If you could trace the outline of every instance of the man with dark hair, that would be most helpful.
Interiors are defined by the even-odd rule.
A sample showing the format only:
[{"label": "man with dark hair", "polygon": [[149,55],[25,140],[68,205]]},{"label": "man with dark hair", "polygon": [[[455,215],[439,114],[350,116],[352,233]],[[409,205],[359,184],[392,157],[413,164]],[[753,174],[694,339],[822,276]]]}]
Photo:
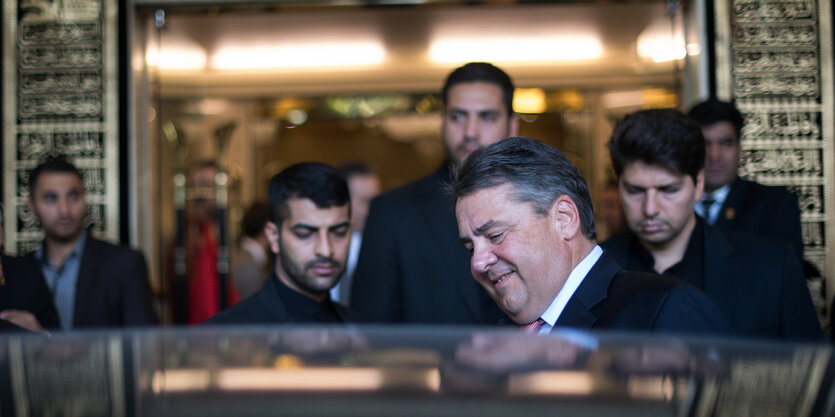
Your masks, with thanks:
[{"label": "man with dark hair", "polygon": [[456,212],[461,242],[471,255],[471,271],[475,279],[515,323],[524,325],[527,332],[548,333],[555,327],[573,327],[583,329],[611,329],[668,333],[728,334],[730,329],[723,314],[703,293],[678,280],[645,273],[626,272],[597,245],[591,197],[584,178],[566,156],[554,148],[529,138],[511,137],[473,152],[454,175],[449,189],[456,202]]},{"label": "man with dark hair", "polygon": [[253,203],[245,212],[241,224],[242,235],[239,240],[238,247],[232,259],[231,275],[237,288],[237,292],[240,297],[245,298],[253,294],[258,290],[269,275],[269,271],[267,251],[267,241],[265,227],[270,217],[269,204],[260,201]]},{"label": "man with dark hair", "polygon": [[417,181],[382,195],[372,202],[354,280],[351,306],[363,317],[373,322],[393,322],[439,324],[494,324],[507,321],[505,317],[483,290],[470,279],[466,252],[458,245],[454,209],[442,190],[450,175],[450,165],[459,164],[473,151],[517,132],[519,122],[512,109],[514,87],[510,77],[500,69],[488,63],[469,63],[451,72],[442,89],[445,108],[442,119],[442,140],[448,157],[435,172]]},{"label": "man with dark hair", "polygon": [[738,109],[730,103],[712,99],[695,105],[687,114],[701,126],[706,148],[704,175],[704,195],[695,205],[695,211],[711,225],[721,229],[733,230],[770,237],[786,241],[791,244],[799,260],[803,261],[803,248],[798,201],[796,196],[782,187],[767,186],[739,178],[737,174],[741,150],[740,142],[744,119]]},{"label": "man with dark hair", "polygon": [[142,253],[123,246],[117,246],[95,238],[86,230],[84,221],[87,211],[86,195],[81,172],[63,155],[49,157],[30,172],[28,206],[43,228],[44,240],[38,249],[29,256],[27,276],[43,275],[52,295],[63,329],[102,327],[146,326],[156,324],[157,320],[154,313],[146,263]]},{"label": "man with dark hair", "polygon": [[287,168],[271,179],[269,191],[270,221],[265,225],[270,251],[277,255],[272,274],[257,293],[216,315],[206,322],[210,324],[254,323],[337,323],[346,321],[346,309],[330,300],[329,291],[338,281],[344,270],[350,239],[350,198],[347,183],[339,171],[332,167],[319,163],[300,163]]},{"label": "man with dark hair", "polygon": [[714,228],[695,214],[693,207],[702,194],[705,174],[703,170],[705,146],[701,130],[689,117],[674,109],[639,111],[626,117],[614,130],[608,147],[618,180],[620,197],[627,224],[632,233],[615,236],[601,245],[627,270],[651,272],[683,280],[704,291],[723,311],[737,334],[750,337],[808,340],[821,340],[822,334],[799,263],[788,244],[783,242]]}]

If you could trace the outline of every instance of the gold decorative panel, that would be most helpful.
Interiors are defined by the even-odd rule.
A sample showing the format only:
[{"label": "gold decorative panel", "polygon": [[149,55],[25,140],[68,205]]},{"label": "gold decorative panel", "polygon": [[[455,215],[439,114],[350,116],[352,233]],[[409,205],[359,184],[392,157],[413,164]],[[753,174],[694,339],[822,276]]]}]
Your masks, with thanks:
[{"label": "gold decorative panel", "polygon": [[3,2],[3,200],[7,208],[4,220],[5,244],[10,252],[24,253],[32,249],[41,238],[40,227],[25,203],[28,197],[27,181],[28,173],[44,156],[53,153],[66,153],[83,173],[89,206],[88,219],[96,235],[117,241],[119,230],[119,118],[118,86],[118,6],[116,0],[75,0],[53,1],[20,0]]},{"label": "gold decorative panel", "polygon": [[826,317],[832,313],[825,310],[831,303],[835,286],[835,176],[833,141],[833,83],[831,2],[827,0],[715,0],[717,92],[720,99],[734,100],[747,120],[742,139],[743,152],[740,175],[765,184],[785,186],[799,196],[806,261],[818,269],[823,277],[808,281],[814,300]]}]

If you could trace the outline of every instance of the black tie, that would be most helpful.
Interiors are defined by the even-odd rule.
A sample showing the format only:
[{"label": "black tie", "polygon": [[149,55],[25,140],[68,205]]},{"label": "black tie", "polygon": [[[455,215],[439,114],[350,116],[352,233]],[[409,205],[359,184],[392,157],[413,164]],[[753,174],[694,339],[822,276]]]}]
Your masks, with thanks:
[{"label": "black tie", "polygon": [[712,225],[713,223],[712,218],[711,220],[710,210],[715,201],[710,194],[705,194],[700,202],[702,206],[703,217],[708,223]]}]

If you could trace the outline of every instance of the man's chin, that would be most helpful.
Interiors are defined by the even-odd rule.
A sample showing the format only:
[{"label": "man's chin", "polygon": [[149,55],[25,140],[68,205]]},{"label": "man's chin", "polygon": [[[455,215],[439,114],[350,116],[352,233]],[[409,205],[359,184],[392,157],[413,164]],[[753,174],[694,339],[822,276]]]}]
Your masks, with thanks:
[{"label": "man's chin", "polygon": [[52,240],[62,243],[70,243],[76,240],[80,236],[81,230],[76,232],[70,232],[52,233],[48,235]]}]

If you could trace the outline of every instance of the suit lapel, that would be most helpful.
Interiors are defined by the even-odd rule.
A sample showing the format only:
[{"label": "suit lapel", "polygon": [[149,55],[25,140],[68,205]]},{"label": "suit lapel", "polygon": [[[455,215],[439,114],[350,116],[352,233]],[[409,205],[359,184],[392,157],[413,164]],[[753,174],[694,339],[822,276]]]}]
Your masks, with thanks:
[{"label": "suit lapel", "polygon": [[[94,292],[96,285],[96,278],[98,269],[100,262],[95,259],[98,249],[99,242],[91,236],[90,232],[88,229],[77,280],[75,292],[75,299],[73,325],[75,327],[86,322],[86,316],[89,311],[86,307],[93,303],[93,297],[101,296],[100,292]],[[104,301],[98,300],[99,304]]]},{"label": "suit lapel", "polygon": [[607,298],[608,289],[612,280],[620,267],[611,256],[604,252],[586,276],[569,301],[561,314],[555,326],[566,326],[586,330],[591,329],[598,319],[597,315],[592,311],[594,307]]},{"label": "suit lapel", "polygon": [[704,292],[708,294],[719,306],[732,305],[736,302],[731,298],[722,298],[725,297],[732,297],[732,294],[740,294],[731,288],[735,282],[734,277],[736,273],[734,269],[735,262],[730,259],[735,251],[734,247],[730,244],[721,232],[705,223],[704,226],[704,252],[705,256],[704,277]]},{"label": "suit lapel", "polygon": [[739,213],[745,212],[746,198],[748,191],[748,186],[742,179],[737,178],[731,185],[730,189],[726,198],[714,223],[714,226],[723,229],[732,229],[737,220]]},{"label": "suit lapel", "polygon": [[457,239],[458,228],[453,205],[441,190],[442,184],[448,180],[449,172],[445,164],[432,177],[433,181],[427,181],[422,184],[421,195],[427,200],[427,204],[422,205],[422,213],[434,238],[432,239],[429,250],[435,250],[439,252],[437,259],[447,260],[448,265],[443,266],[452,270],[454,285],[467,309],[474,318],[481,318],[481,301],[478,297],[479,291],[478,284],[467,274],[458,275],[453,271],[464,270],[469,271],[469,266],[465,268],[457,263],[470,260],[468,255]]}]

